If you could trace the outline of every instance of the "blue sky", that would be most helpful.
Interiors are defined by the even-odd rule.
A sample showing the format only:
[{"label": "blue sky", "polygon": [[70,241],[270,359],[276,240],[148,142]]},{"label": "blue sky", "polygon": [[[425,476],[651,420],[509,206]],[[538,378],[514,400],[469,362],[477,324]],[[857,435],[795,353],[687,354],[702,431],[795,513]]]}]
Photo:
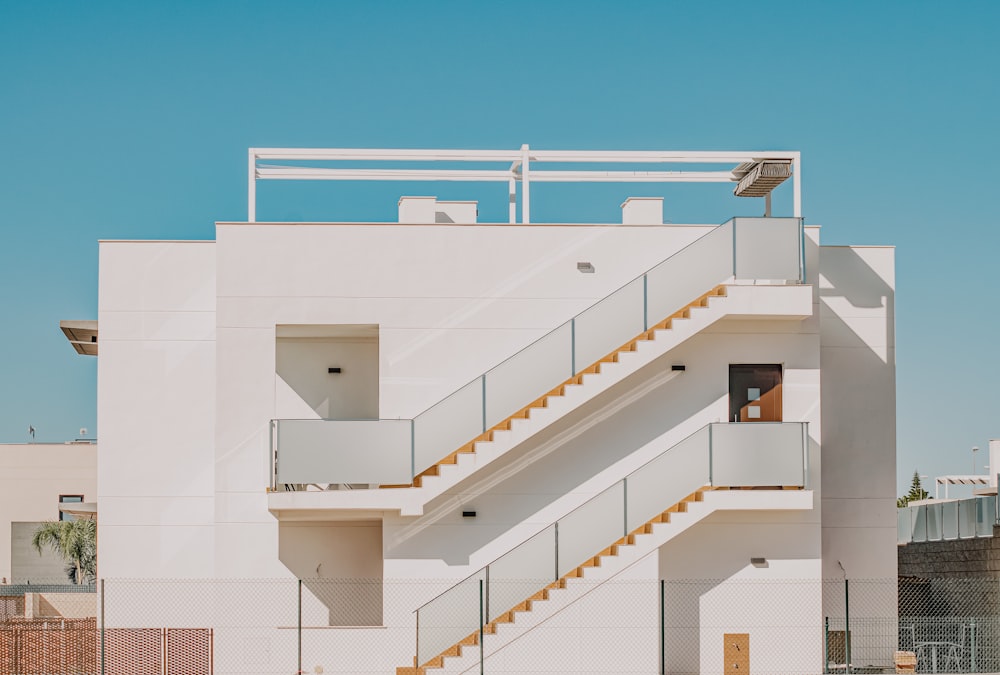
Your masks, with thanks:
[{"label": "blue sky", "polygon": [[[1000,435],[998,414],[1000,283],[996,262],[1000,236],[993,210],[1000,140],[997,130],[1000,2],[585,2],[88,2],[0,3],[0,301],[7,327],[0,365],[0,442],[25,442],[29,423],[37,427],[39,441],[75,438],[80,427],[96,430],[96,361],[76,355],[57,329],[59,319],[96,318],[98,238],[212,239],[215,221],[246,219],[246,149],[252,146],[517,148],[523,143],[554,149],[794,149],[803,152],[804,217],[823,226],[824,244],[891,244],[897,247],[898,471],[903,485],[915,469],[929,476],[970,471],[972,449]],[[372,190],[265,184],[260,196],[260,219],[317,217],[391,219],[396,206]],[[714,190],[667,188],[667,219],[711,222],[760,210],[756,203],[743,209]],[[576,218],[598,220],[615,216],[604,192],[578,194]],[[533,197],[533,219],[558,213],[559,192]]]}]

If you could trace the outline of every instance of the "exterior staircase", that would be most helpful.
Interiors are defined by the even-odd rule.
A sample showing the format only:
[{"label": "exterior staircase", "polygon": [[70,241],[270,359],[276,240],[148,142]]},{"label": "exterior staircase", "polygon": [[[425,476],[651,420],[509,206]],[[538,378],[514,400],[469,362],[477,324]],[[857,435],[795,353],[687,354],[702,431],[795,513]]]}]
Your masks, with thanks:
[{"label": "exterior staircase", "polygon": [[659,332],[672,330],[674,322],[690,319],[692,312],[700,308],[707,308],[711,298],[723,297],[727,296],[727,285],[719,285],[696,299],[670,316],[664,319],[598,360],[584,368],[544,395],[517,411],[417,475],[411,484],[379,486],[385,488],[422,487],[426,478],[440,476],[442,467],[457,464],[461,455],[476,455],[478,444],[493,442],[497,432],[511,430],[515,420],[524,420],[529,418],[534,410],[548,408],[552,399],[566,396],[567,387],[583,385],[584,376],[601,374],[603,365],[611,363],[618,363],[623,354],[638,351],[640,343],[656,340]]},{"label": "exterior staircase", "polygon": [[775,490],[760,490],[748,491],[702,486],[547,585],[515,605],[491,616],[486,621],[450,646],[422,662],[414,656],[414,664],[396,668],[396,675],[426,675],[471,671],[477,667],[482,649],[485,656],[489,656],[522,635],[537,627],[593,590],[595,586],[610,580],[716,510],[775,508],[807,509],[812,507],[812,495],[796,486],[777,486]]},{"label": "exterior staircase", "polygon": [[[802,284],[801,222],[784,232],[788,260],[773,268],[743,253],[738,241],[754,241],[772,226],[771,219],[744,219],[723,224],[410,420],[275,420],[272,425],[272,480],[268,508],[282,517],[293,518],[304,511],[396,511],[405,516],[423,516],[425,505],[577,410],[656,361],[664,371],[655,373],[658,383],[683,374],[683,365],[668,365],[664,358],[670,351],[724,318],[764,318],[800,320],[813,315],[812,287]],[[338,455],[369,442],[379,447],[380,459],[354,471],[354,479],[346,479]],[[518,460],[516,471],[592,424],[584,419]],[[284,485],[297,485],[356,484],[379,489],[279,489]],[[289,446],[283,445],[283,424],[289,424]],[[672,313],[655,323],[650,323],[667,311]],[[615,406],[615,401],[604,401],[602,407]],[[630,334],[631,338],[604,352]]]}]

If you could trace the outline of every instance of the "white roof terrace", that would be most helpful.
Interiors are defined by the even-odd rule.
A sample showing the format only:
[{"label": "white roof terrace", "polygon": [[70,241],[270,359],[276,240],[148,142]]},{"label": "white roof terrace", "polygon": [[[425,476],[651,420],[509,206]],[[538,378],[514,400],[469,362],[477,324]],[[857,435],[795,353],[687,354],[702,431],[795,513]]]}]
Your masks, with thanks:
[{"label": "white roof terrace", "polygon": [[[770,215],[771,191],[789,177],[793,179],[793,217],[801,217],[801,154],[796,151],[590,151],[534,150],[525,144],[518,150],[476,150],[256,148],[249,148],[248,195],[248,222],[256,222],[256,181],[264,180],[413,181],[507,182],[509,190],[509,223],[517,223],[516,198],[519,184],[521,196],[521,224],[530,224],[530,184],[544,182],[572,183],[587,182],[614,183],[735,183],[734,194],[741,197],[765,197],[765,214]],[[463,164],[497,164],[496,169],[462,168]],[[309,166],[309,162],[340,163],[352,166]],[[550,168],[564,164],[578,165],[580,169]],[[622,170],[608,170],[606,165],[623,165]],[[684,170],[683,165],[699,165],[698,170]],[[718,169],[701,170],[702,166],[720,165]]]}]

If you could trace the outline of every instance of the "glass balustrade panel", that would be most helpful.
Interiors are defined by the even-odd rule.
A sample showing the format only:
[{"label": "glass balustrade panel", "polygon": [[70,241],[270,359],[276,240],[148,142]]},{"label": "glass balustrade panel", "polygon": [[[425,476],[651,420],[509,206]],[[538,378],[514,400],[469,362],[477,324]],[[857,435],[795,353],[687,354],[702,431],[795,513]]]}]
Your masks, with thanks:
[{"label": "glass balustrade panel", "polygon": [[628,476],[625,481],[625,491],[627,502],[627,531],[631,532],[708,483],[709,479],[709,468],[708,457],[709,437],[708,428],[702,428]]},{"label": "glass balustrade panel", "polygon": [[484,569],[452,587],[417,610],[417,663],[422,665],[480,629],[481,604],[485,613],[485,581],[486,577]]},{"label": "glass balustrade panel", "polygon": [[733,222],[734,226],[735,263],[734,272],[737,280],[765,280],[798,281],[801,275],[802,235],[802,224],[799,218],[735,218]]},{"label": "glass balustrade panel", "polygon": [[794,422],[780,423],[723,423],[711,425],[712,484],[718,486],[740,487],[761,486],[804,486],[805,441],[804,423]]},{"label": "glass balustrade panel", "polygon": [[570,323],[566,323],[522,350],[485,374],[486,428],[490,428],[544,395],[572,376],[572,329]]},{"label": "glass balustrade panel", "polygon": [[717,227],[647,272],[646,277],[647,315],[648,325],[652,327],[733,276],[733,252],[732,221]]},{"label": "glass balustrade panel", "polygon": [[419,415],[414,420],[413,440],[414,446],[414,470],[417,475],[483,433],[483,381],[481,377],[455,392]]},{"label": "glass balustrade panel", "polygon": [[911,527],[910,529],[911,520],[910,509],[907,507],[897,509],[897,544],[908,544],[911,540]]},{"label": "glass balustrade panel", "polygon": [[625,535],[624,484],[619,482],[590,500],[557,522],[557,539],[558,573],[560,577],[592,558]]},{"label": "glass balustrade panel", "polygon": [[941,504],[942,510],[942,519],[941,523],[942,535],[943,540],[953,540],[958,539],[959,533],[959,501],[954,501]]},{"label": "glass balustrade panel", "polygon": [[575,366],[577,371],[583,370],[631,340],[644,331],[644,280],[640,278],[628,284],[586,310],[575,318],[574,336]]},{"label": "glass balustrade panel", "polygon": [[976,536],[976,530],[977,506],[979,499],[970,499],[959,501],[959,538],[972,538]]},{"label": "glass balustrade panel", "polygon": [[345,483],[390,484],[411,482],[411,420],[278,420],[277,424],[276,447],[276,479],[278,484],[318,484]]},{"label": "glass balustrade panel", "polygon": [[488,576],[488,621],[512,609],[556,580],[556,549],[555,526],[551,525],[489,565]]},{"label": "glass balustrade panel", "polygon": [[977,536],[982,537],[987,537],[992,536],[994,523],[996,519],[996,497],[993,496],[977,498],[977,521],[976,526]]},{"label": "glass balustrade panel", "polygon": [[925,506],[926,510],[926,533],[927,541],[940,541],[942,537],[942,504],[929,504]]},{"label": "glass balustrade panel", "polygon": [[921,506],[915,507],[908,507],[912,518],[911,525],[911,541],[916,542],[923,542],[927,541],[926,513],[926,507]]}]

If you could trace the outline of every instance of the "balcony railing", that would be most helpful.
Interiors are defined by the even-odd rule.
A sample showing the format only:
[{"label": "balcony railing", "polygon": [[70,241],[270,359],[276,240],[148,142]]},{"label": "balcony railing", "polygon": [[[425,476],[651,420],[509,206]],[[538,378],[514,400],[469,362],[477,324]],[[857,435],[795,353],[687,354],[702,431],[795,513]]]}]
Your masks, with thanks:
[{"label": "balcony railing", "polygon": [[721,225],[420,414],[408,420],[274,420],[272,435],[272,489],[295,484],[404,484],[451,453],[667,317],[719,285],[733,281],[766,280],[801,284],[805,277],[804,234],[801,218],[735,218]]},{"label": "balcony railing", "polygon": [[994,495],[961,500],[915,505],[897,509],[897,543],[902,544],[984,537],[992,537],[994,523],[1000,524],[997,499]]},{"label": "balcony railing", "polygon": [[807,487],[808,465],[808,423],[711,423],[669,449],[501,557],[417,609],[418,663],[422,664],[477,630],[480,624],[479,604],[480,582],[484,585],[485,623],[512,608],[704,486],[754,487]]}]

